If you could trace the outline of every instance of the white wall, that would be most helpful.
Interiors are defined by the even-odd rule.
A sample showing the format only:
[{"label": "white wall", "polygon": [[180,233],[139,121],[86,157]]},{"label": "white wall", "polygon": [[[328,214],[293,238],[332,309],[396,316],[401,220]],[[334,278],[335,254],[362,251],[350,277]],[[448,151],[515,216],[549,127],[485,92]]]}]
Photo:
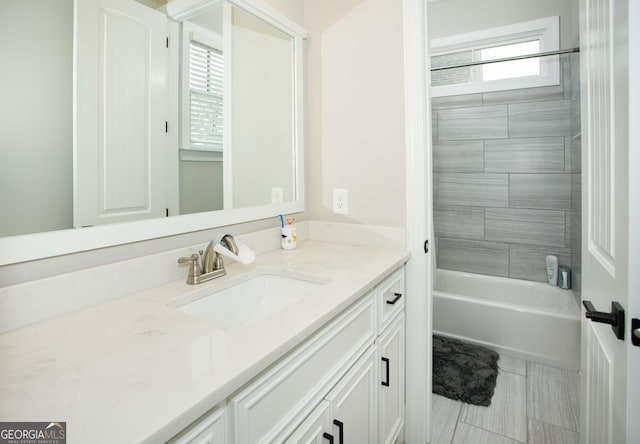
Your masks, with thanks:
[{"label": "white wall", "polygon": [[[405,227],[405,166],[403,98],[403,53],[402,2],[398,0],[304,0],[305,29],[312,35],[307,41],[306,70],[306,126],[308,209],[311,218],[325,220],[398,227]],[[349,192],[349,212],[347,216],[334,215],[332,211],[332,192],[333,188],[346,188]]]},{"label": "white wall", "polygon": [[271,204],[271,188],[281,188],[284,202],[294,201],[294,160],[292,154],[292,144],[294,139],[293,92],[293,49],[291,37],[263,21],[238,8],[233,8],[233,19],[231,67],[232,77],[232,148],[231,152],[233,208]]},{"label": "white wall", "polygon": [[0,4],[0,55],[3,64],[0,70],[0,200],[2,215],[0,219],[0,236],[64,229],[72,227],[72,48],[73,0],[3,0]]},{"label": "white wall", "polygon": [[494,27],[556,15],[560,16],[561,48],[569,48],[574,46],[574,34],[577,30],[577,14],[572,14],[574,0],[438,0],[429,3],[429,12],[428,16],[429,38],[436,38]]}]

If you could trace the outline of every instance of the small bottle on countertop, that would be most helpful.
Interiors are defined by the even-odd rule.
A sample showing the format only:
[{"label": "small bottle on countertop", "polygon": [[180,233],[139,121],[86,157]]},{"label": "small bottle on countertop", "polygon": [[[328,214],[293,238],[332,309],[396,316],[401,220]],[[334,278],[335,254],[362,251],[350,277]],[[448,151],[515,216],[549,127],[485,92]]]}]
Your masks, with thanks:
[{"label": "small bottle on countertop", "polygon": [[293,224],[295,218],[286,218],[287,223],[288,224],[282,227],[282,231],[281,248],[287,250],[292,250],[296,248],[297,242],[297,237],[295,228]]}]

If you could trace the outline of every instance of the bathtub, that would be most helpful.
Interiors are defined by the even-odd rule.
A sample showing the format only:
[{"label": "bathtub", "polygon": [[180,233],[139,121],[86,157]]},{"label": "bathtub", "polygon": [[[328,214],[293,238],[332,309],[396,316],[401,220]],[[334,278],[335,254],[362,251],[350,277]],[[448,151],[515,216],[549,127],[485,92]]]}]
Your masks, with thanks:
[{"label": "bathtub", "polygon": [[580,365],[580,310],[571,290],[563,290],[544,283],[533,282],[438,269],[435,276],[435,288],[433,294],[433,333],[452,337],[487,346],[503,354],[576,371]]}]

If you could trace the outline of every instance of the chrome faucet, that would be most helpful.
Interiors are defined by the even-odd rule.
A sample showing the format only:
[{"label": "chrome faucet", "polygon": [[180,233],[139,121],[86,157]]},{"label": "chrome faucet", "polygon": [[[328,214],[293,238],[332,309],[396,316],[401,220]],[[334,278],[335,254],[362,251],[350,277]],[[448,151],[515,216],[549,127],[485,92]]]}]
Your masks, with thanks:
[{"label": "chrome faucet", "polygon": [[[189,257],[181,257],[177,260],[179,264],[190,263],[189,272],[186,283],[192,285],[198,284],[219,277],[226,275],[226,272],[222,258],[218,253],[213,251],[213,242],[210,242],[205,250],[203,255],[202,249],[198,254],[193,254]],[[199,266],[201,262],[203,266]]]}]

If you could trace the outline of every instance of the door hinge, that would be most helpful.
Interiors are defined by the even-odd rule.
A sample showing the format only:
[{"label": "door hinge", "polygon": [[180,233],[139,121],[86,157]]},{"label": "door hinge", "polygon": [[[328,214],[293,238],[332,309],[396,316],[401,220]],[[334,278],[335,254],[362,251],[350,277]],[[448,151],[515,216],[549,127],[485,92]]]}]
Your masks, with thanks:
[{"label": "door hinge", "polygon": [[429,251],[429,240],[425,240],[424,243],[424,252],[426,255]]}]

